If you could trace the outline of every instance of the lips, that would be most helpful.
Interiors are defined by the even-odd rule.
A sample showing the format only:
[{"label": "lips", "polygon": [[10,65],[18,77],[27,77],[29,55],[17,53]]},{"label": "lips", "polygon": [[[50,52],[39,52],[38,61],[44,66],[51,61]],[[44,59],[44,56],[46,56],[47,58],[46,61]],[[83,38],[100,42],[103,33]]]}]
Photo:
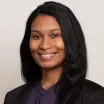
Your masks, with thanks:
[{"label": "lips", "polygon": [[57,53],[39,53],[40,58],[44,60],[52,59],[52,57]]},{"label": "lips", "polygon": [[48,54],[44,55],[39,55],[42,57],[40,58],[47,59],[51,59],[52,58],[54,54]]}]

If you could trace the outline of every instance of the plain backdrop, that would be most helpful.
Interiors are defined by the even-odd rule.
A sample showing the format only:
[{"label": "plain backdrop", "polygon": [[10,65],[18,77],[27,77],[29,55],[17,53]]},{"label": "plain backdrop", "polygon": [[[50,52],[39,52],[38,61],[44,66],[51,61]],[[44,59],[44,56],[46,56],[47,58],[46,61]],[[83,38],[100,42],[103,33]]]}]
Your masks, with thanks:
[{"label": "plain backdrop", "polygon": [[[0,104],[3,104],[4,98],[6,93],[14,88],[23,84],[25,84],[24,83],[21,78],[20,69],[20,57],[19,52],[20,44],[22,40],[24,34],[25,28],[25,24],[27,19],[29,15],[37,6],[38,5],[42,3],[47,0],[0,0]],[[88,52],[88,71],[87,76],[86,78],[96,82],[103,86],[104,86],[104,39],[104,0],[54,0],[60,2],[66,5],[70,8],[71,8],[74,13],[78,19],[82,27],[86,40]]]}]

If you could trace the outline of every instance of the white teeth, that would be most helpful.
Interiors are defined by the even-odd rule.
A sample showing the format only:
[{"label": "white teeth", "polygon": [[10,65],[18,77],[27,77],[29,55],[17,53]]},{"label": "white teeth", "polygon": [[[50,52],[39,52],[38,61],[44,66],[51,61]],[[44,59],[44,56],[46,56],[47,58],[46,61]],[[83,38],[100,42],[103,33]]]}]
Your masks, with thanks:
[{"label": "white teeth", "polygon": [[48,54],[46,55],[41,55],[43,56],[47,56],[45,57],[49,56],[52,56],[54,54]]},{"label": "white teeth", "polygon": [[45,59],[49,59],[54,55],[52,54],[42,54],[41,57]]}]

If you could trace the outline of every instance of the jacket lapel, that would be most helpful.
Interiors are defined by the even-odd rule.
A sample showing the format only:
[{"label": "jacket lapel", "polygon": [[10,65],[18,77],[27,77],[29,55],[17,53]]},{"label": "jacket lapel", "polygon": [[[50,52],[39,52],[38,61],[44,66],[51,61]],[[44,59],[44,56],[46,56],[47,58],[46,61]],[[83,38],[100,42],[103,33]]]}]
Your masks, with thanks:
[{"label": "jacket lapel", "polygon": [[16,104],[27,104],[27,102],[30,96],[32,90],[35,85],[36,84],[31,83],[33,84],[30,84],[27,88],[23,89],[23,90],[20,94],[15,103]]}]

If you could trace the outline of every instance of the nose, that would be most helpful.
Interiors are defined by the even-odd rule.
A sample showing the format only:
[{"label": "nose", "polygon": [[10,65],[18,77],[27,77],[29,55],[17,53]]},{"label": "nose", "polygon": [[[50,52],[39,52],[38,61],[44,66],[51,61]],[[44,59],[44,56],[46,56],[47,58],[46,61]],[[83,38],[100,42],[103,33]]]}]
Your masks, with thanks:
[{"label": "nose", "polygon": [[41,40],[39,48],[43,50],[47,50],[47,49],[51,48],[51,43],[49,38],[45,37]]}]

